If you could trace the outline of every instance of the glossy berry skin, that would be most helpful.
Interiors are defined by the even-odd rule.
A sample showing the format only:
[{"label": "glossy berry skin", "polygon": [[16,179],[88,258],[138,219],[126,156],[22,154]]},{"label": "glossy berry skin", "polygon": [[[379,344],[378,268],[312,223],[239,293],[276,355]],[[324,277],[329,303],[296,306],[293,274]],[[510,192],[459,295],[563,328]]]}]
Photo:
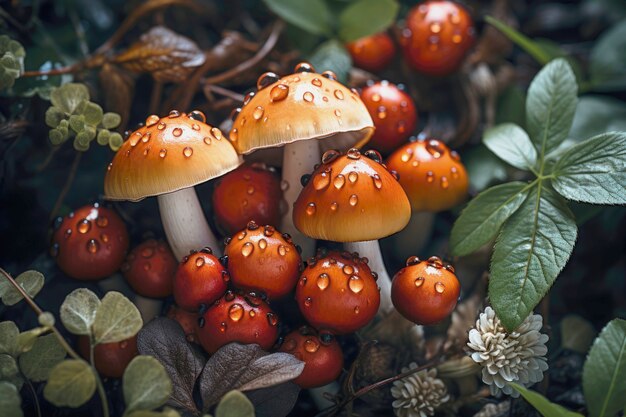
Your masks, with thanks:
[{"label": "glossy berry skin", "polygon": [[226,239],[225,255],[228,256],[228,269],[234,286],[241,289],[262,292],[270,299],[278,299],[290,293],[294,288],[297,282],[302,264],[299,250],[288,235],[282,234],[273,227],[268,225],[261,227],[254,222],[249,222],[246,228],[238,232],[231,238]]},{"label": "glossy berry skin", "polygon": [[174,280],[174,289],[173,293],[176,302],[179,307],[192,312],[197,311],[203,305],[207,306],[213,303],[225,293],[227,289],[227,284],[230,279],[229,275],[218,259],[212,255],[210,249],[206,248],[198,252],[193,252],[189,255],[184,257],[182,261],[178,266]]},{"label": "glossy berry skin", "polygon": [[213,193],[212,200],[216,222],[228,235],[232,234],[246,227],[247,223],[252,220],[260,224],[278,224],[280,220],[280,202],[282,198],[282,192],[280,186],[280,178],[274,171],[269,169],[264,164],[255,163],[244,165],[224,175],[219,181]]},{"label": "glossy berry skin", "polygon": [[456,306],[460,293],[460,284],[451,265],[444,265],[440,258],[434,256],[425,261],[420,261],[417,257],[413,256],[406,261],[406,267],[402,268],[393,278],[391,294],[392,302],[399,313],[412,322],[422,325],[429,325],[437,323],[449,316]]},{"label": "glossy berry skin", "polygon": [[393,84],[386,81],[381,81],[368,86],[361,92],[361,98],[373,119],[376,130],[367,147],[378,150],[384,154],[388,154],[405,142],[416,129],[418,118],[417,111],[413,99],[406,93]]},{"label": "glossy berry skin", "polygon": [[325,254],[321,253],[307,261],[308,265],[304,270],[296,287],[296,300],[301,311],[308,323],[319,330],[336,334],[344,334],[353,332],[365,326],[376,315],[380,302],[380,295],[376,281],[377,275],[370,270],[365,258],[359,258],[357,254],[331,251]]},{"label": "glossy berry skin", "polygon": [[263,350],[269,350],[276,342],[278,335],[278,317],[270,308],[268,304],[259,297],[252,294],[242,295],[229,291],[206,310],[198,321],[198,326],[196,332],[201,346],[210,354],[214,353],[221,347],[229,343],[234,342],[245,344],[258,344]]},{"label": "glossy berry skin", "polygon": [[123,261],[129,246],[129,238],[126,226],[119,216],[112,210],[96,204],[81,207],[63,218],[58,218],[55,222],[55,226],[50,253],[55,258],[59,268],[70,277],[81,280],[98,280],[106,277],[118,270]]},{"label": "glossy berry skin", "polygon": [[178,264],[169,246],[163,241],[158,241],[154,239],[149,239],[134,248],[129,254],[121,267],[121,271],[131,287],[139,294],[146,297],[161,298],[166,297],[172,294],[174,277]]},{"label": "glossy berry skin", "polygon": [[[96,369],[101,375],[111,378],[121,378],[127,366],[134,357],[138,355],[136,336],[134,336],[129,339],[119,342],[99,344],[94,347],[94,361]],[[89,362],[89,336],[79,336],[77,343],[79,354]]]},{"label": "glossy berry skin", "polygon": [[167,317],[178,322],[182,328],[185,334],[187,341],[197,343],[196,331],[197,323],[199,316],[197,313],[189,312],[173,304],[167,312]]},{"label": "glossy berry skin", "polygon": [[344,360],[342,351],[338,343],[333,337],[327,342],[322,342],[318,334],[311,328],[305,326],[300,329],[289,333],[284,339],[279,351],[291,354],[305,363],[304,371],[292,381],[304,389],[318,387],[325,385],[337,379],[341,373]]},{"label": "glossy berry skin", "polygon": [[475,42],[475,28],[472,18],[466,9],[458,4],[448,0],[440,1],[426,1],[413,7],[408,14],[406,20],[406,26],[403,30],[400,41],[405,61],[417,71],[434,76],[444,76],[456,71],[461,65],[466,54]]},{"label": "glossy berry skin", "polygon": [[371,72],[379,72],[386,68],[394,57],[396,50],[395,44],[389,35],[385,32],[381,32],[373,35],[358,39],[347,44],[346,47],[351,56],[355,66]]}]

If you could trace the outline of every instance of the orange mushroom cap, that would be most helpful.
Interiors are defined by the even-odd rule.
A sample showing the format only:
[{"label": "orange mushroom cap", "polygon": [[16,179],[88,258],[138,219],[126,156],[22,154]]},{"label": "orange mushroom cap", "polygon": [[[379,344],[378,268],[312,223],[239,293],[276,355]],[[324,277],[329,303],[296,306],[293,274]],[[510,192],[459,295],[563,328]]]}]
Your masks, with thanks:
[{"label": "orange mushroom cap", "polygon": [[148,117],[144,126],[131,133],[128,139],[124,142],[107,169],[104,186],[106,199],[138,201],[146,197],[169,193],[193,186],[219,176],[236,168],[241,162],[231,144],[223,136],[220,130],[205,123],[206,117],[198,110],[187,114],[173,110],[168,116],[161,118],[155,115]]},{"label": "orange mushroom cap", "polygon": [[121,266],[121,270],[129,285],[139,294],[146,297],[162,298],[172,294],[174,277],[178,264],[172,252],[167,243],[153,239],[148,239],[137,246],[129,253],[125,261]]},{"label": "orange mushroom cap", "polygon": [[295,202],[293,218],[295,226],[304,234],[312,238],[344,242],[368,241],[382,238],[397,232],[406,226],[410,218],[411,211],[409,201],[396,177],[382,164],[380,154],[375,151],[367,151],[363,155],[356,149],[350,149],[344,156],[336,151],[327,151],[322,157],[322,163],[314,172]]},{"label": "orange mushroom cap", "polygon": [[427,139],[408,143],[392,154],[387,161],[388,168],[394,170],[400,174],[400,182],[410,200],[412,209],[416,211],[428,211],[435,212],[449,209],[463,201],[467,195],[468,187],[468,176],[457,152],[451,150],[441,141],[434,139]]},{"label": "orange mushroom cap", "polygon": [[242,109],[236,109],[233,127],[230,133],[230,140],[238,153],[246,154],[258,149],[280,146],[302,140],[327,138],[332,140],[333,147],[347,148],[353,146],[361,146],[366,143],[374,132],[373,122],[358,94],[339,83],[332,72],[316,73],[310,64],[302,63],[295,67],[295,73],[281,78],[273,73],[264,73],[257,81],[258,92],[247,95]]}]

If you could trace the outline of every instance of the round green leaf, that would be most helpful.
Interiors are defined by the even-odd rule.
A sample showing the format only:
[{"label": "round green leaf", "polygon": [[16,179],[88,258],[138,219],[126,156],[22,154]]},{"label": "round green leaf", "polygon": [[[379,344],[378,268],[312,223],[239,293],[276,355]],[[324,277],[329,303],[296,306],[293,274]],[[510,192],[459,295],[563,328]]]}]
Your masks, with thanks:
[{"label": "round green leaf", "polygon": [[164,404],[172,393],[172,383],[162,364],[152,356],[141,355],[134,358],[130,363],[126,369],[123,376],[123,387],[125,402],[127,406],[127,412],[137,410],[152,410]]},{"label": "round green leaf", "polygon": [[[24,272],[14,279],[25,291],[33,299],[43,287],[44,283],[44,275],[37,271],[30,270]],[[6,279],[3,277],[0,281],[0,295],[2,296],[2,300],[5,305],[10,306],[14,305],[23,299],[23,298],[19,291]]]},{"label": "round green leaf", "polygon": [[348,42],[356,40],[383,31],[393,24],[399,9],[399,3],[395,0],[359,0],[352,3],[343,10],[339,17],[339,36],[343,41]]},{"label": "round green leaf", "polygon": [[254,406],[247,397],[239,391],[233,390],[224,395],[216,408],[215,413],[216,417],[255,417]]},{"label": "round green leaf", "polygon": [[312,34],[325,35],[329,36],[332,34],[333,20],[333,16],[328,6],[324,0],[264,0],[265,3],[273,12],[286,21]]},{"label": "round green leaf", "polygon": [[102,107],[95,103],[91,102],[87,102],[82,110],[81,114],[84,116],[85,123],[94,127],[98,125],[103,119],[103,111]]},{"label": "round green leaf", "polygon": [[100,129],[97,135],[97,142],[98,144],[103,146],[108,144],[109,143],[109,139],[111,135],[111,132],[105,129]]},{"label": "round green leaf", "polygon": [[84,84],[72,83],[67,83],[53,90],[50,95],[52,105],[58,108],[65,113],[72,114],[83,101],[89,101],[89,92],[87,88]]},{"label": "round green leaf", "polygon": [[60,314],[61,320],[68,331],[74,334],[81,335],[91,335],[91,327],[95,320],[97,311],[101,303],[96,294],[85,288],[79,288],[70,293],[65,299],[60,308]]},{"label": "round green leaf", "polygon": [[88,151],[89,147],[89,141],[86,134],[84,134],[81,138],[81,139],[76,138],[73,142],[73,146],[75,150],[80,152],[84,152]]},{"label": "round green leaf", "polygon": [[113,129],[119,126],[121,122],[121,117],[118,113],[108,112],[103,115],[102,122],[102,126],[106,129]]},{"label": "round green leaf", "polygon": [[130,300],[120,293],[112,291],[106,294],[97,310],[95,320],[93,324],[93,330],[96,344],[118,342],[129,338],[135,335],[141,328],[143,324],[141,316],[137,308]]},{"label": "round green leaf", "polygon": [[120,148],[123,143],[123,139],[121,135],[116,132],[112,132],[109,138],[109,144],[110,148],[114,151],[116,151]]},{"label": "round green leaf", "polygon": [[86,403],[93,395],[96,389],[96,378],[92,369],[86,361],[71,359],[62,362],[58,364],[51,370],[48,381],[44,389],[44,397],[53,404],[58,407],[67,406],[76,408]]},{"label": "round green leaf", "polygon": [[12,384],[8,382],[4,381],[0,381],[0,408],[3,417],[23,417],[23,413],[21,409],[21,398],[19,394],[18,389]]},{"label": "round green leaf", "polygon": [[19,358],[19,364],[24,376],[31,380],[38,382],[47,380],[49,376],[51,369],[65,358],[66,354],[65,350],[60,344],[54,334],[49,334],[37,338],[31,350],[22,354]]},{"label": "round green leaf", "polygon": [[352,66],[351,58],[344,46],[339,42],[335,40],[330,40],[320,45],[310,57],[309,60],[312,65],[316,68],[316,71],[321,72],[326,70],[330,70],[335,72],[340,82],[347,82],[348,74]]},{"label": "round green leaf", "polygon": [[79,133],[84,131],[85,129],[85,117],[82,115],[71,115],[69,118],[69,123],[70,127],[74,132]]},{"label": "round green leaf", "polygon": [[48,108],[45,114],[45,121],[46,125],[52,128],[56,128],[65,117],[65,113],[53,106]]},{"label": "round green leaf", "polygon": [[14,322],[10,321],[0,322],[0,354],[5,353],[15,357],[17,356],[17,338],[19,334],[19,330]]},{"label": "round green leaf", "polygon": [[54,316],[52,313],[48,312],[42,312],[38,317],[38,321],[40,325],[41,326],[50,328],[54,326],[56,321]]},{"label": "round green leaf", "polygon": [[16,360],[8,354],[0,354],[0,380],[5,380],[16,376],[19,371]]}]

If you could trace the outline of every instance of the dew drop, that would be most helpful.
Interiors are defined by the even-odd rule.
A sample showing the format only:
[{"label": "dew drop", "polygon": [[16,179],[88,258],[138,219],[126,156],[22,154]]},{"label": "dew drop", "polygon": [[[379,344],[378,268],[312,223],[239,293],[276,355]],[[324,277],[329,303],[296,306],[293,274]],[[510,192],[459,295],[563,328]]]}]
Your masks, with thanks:
[{"label": "dew drop", "polygon": [[358,203],[358,196],[356,194],[352,194],[349,199],[349,204],[352,206],[356,206]]},{"label": "dew drop", "polygon": [[270,312],[266,314],[267,319],[270,326],[274,326],[273,327],[278,325],[278,320],[277,316],[273,313]]},{"label": "dew drop", "polygon": [[297,345],[297,344],[296,340],[292,339],[287,339],[282,347],[282,348],[289,351],[296,349]]},{"label": "dew drop", "polygon": [[364,286],[364,280],[359,277],[355,275],[352,275],[349,280],[348,285],[351,291],[355,293],[359,293],[363,290]]},{"label": "dew drop", "polygon": [[245,230],[241,232],[238,236],[238,240],[242,240],[246,237],[247,233]]},{"label": "dew drop", "polygon": [[198,268],[202,267],[205,263],[205,261],[204,257],[200,256],[201,257],[196,258],[195,264]]},{"label": "dew drop", "polygon": [[285,191],[289,189],[289,183],[285,180],[281,180],[280,187],[282,191]]},{"label": "dew drop", "polygon": [[105,216],[99,216],[96,220],[96,225],[101,228],[107,227],[109,222],[108,223],[108,218]]},{"label": "dew drop", "polygon": [[224,333],[227,329],[227,327],[226,322],[221,322],[219,326],[219,328],[220,332]]},{"label": "dew drop", "polygon": [[361,309],[357,306],[354,307],[354,312],[355,314],[359,314],[360,310]]},{"label": "dew drop", "polygon": [[279,81],[280,77],[276,74],[272,72],[267,72],[263,74],[257,79],[257,88],[260,90],[278,81]]},{"label": "dew drop", "polygon": [[242,247],[241,252],[244,257],[247,257],[251,255],[254,250],[254,247],[252,243],[250,242],[246,242]]},{"label": "dew drop", "polygon": [[145,123],[146,127],[150,127],[158,123],[160,119],[159,116],[155,115],[150,115],[147,119],[146,117]]},{"label": "dew drop", "polygon": [[254,186],[250,185],[251,186],[248,186],[246,191],[248,195],[250,195],[254,194],[255,190]]},{"label": "dew drop", "polygon": [[358,179],[358,175],[357,172],[353,171],[348,174],[348,179],[352,184],[356,183]]},{"label": "dew drop", "polygon": [[338,208],[338,203],[336,202],[332,202],[330,206],[330,208],[332,211],[336,211]]},{"label": "dew drop", "polygon": [[211,128],[211,133],[217,140],[221,140],[223,135],[219,128],[215,127]]},{"label": "dew drop", "polygon": [[334,89],[334,94],[335,98],[340,99],[338,100],[343,100],[344,98],[344,94],[341,90],[337,89],[335,91]]},{"label": "dew drop", "polygon": [[352,148],[348,150],[346,156],[350,159],[356,160],[360,159],[361,155],[359,150],[355,148]]},{"label": "dew drop", "polygon": [[90,221],[86,219],[82,219],[82,220],[78,222],[77,227],[77,231],[82,234],[84,234],[90,231],[91,227],[91,223]]},{"label": "dew drop", "polygon": [[298,64],[297,64],[294,69],[294,73],[299,73],[306,72],[310,73],[315,72],[314,68],[310,63],[306,62],[302,62]]},{"label": "dew drop", "polygon": [[307,278],[306,277],[302,277],[299,282],[300,287],[301,286],[305,286],[307,281]]},{"label": "dew drop", "polygon": [[70,228],[69,228],[65,231],[64,235],[65,239],[69,239],[67,238],[71,237],[72,233],[72,229]]},{"label": "dew drop", "polygon": [[428,171],[426,174],[426,180],[428,183],[432,183],[434,180],[434,173],[432,171]]},{"label": "dew drop", "polygon": [[262,106],[258,106],[254,109],[253,113],[253,117],[255,120],[259,120],[263,117],[264,113],[264,110]]},{"label": "dew drop", "polygon": [[340,174],[338,174],[333,181],[333,184],[335,188],[340,189],[345,185],[345,179],[344,175]]},{"label": "dew drop", "polygon": [[385,106],[379,106],[377,110],[377,117],[382,120],[386,119],[387,115],[387,110]]},{"label": "dew drop", "polygon": [[333,71],[327,70],[322,73],[322,76],[328,79],[336,81],[337,80],[337,76]]},{"label": "dew drop", "polygon": [[141,138],[142,137],[133,135],[130,139],[129,142],[131,146],[131,147],[135,147],[138,143]]},{"label": "dew drop", "polygon": [[206,123],[206,117],[204,113],[198,110],[194,110],[189,113],[188,117],[195,120],[199,121],[203,123]]},{"label": "dew drop", "polygon": [[258,241],[258,245],[261,250],[265,250],[267,246],[267,241],[263,238]]},{"label": "dew drop", "polygon": [[328,164],[337,158],[340,154],[338,151],[334,150],[327,150],[322,156],[321,160],[323,164]]},{"label": "dew drop", "polygon": [[380,190],[382,187],[382,181],[379,175],[378,174],[374,174],[372,177],[372,178],[375,188]]},{"label": "dew drop", "polygon": [[304,303],[304,304],[306,307],[310,307],[312,303],[312,298],[310,297],[306,297]]},{"label": "dew drop", "polygon": [[242,318],[244,313],[244,309],[242,305],[237,303],[235,303],[230,307],[228,312],[229,318],[233,321],[238,322]]},{"label": "dew drop", "polygon": [[289,93],[289,88],[287,85],[279,84],[275,86],[270,90],[270,100],[273,102],[278,102],[283,100],[286,99]]},{"label": "dew drop", "polygon": [[316,340],[309,338],[307,338],[304,343],[304,347],[306,351],[310,353],[314,353],[318,351],[320,346],[318,342]]},{"label": "dew drop", "polygon": [[405,153],[403,154],[402,154],[401,158],[402,162],[408,162],[411,157],[412,156],[406,153]]},{"label": "dew drop", "polygon": [[444,284],[440,282],[436,282],[434,288],[435,286],[435,291],[440,294],[441,294],[444,292],[445,288]]},{"label": "dew drop", "polygon": [[382,156],[378,151],[369,149],[371,150],[367,150],[364,154],[366,157],[378,163],[382,163],[382,159],[383,160]]},{"label": "dew drop", "polygon": [[170,111],[168,116],[169,116],[170,119],[176,118],[180,116],[180,112],[176,110],[171,110],[173,111]]},{"label": "dew drop", "polygon": [[425,280],[424,277],[423,277],[420,276],[416,278],[414,282],[415,287],[417,287],[418,288],[422,286]]},{"label": "dew drop", "polygon": [[157,129],[160,130],[164,130],[166,128],[166,124],[164,122],[160,122],[157,126]]},{"label": "dew drop", "polygon": [[235,296],[233,292],[231,291],[227,291],[225,295],[224,294],[224,298],[226,301],[230,301],[234,300]]},{"label": "dew drop", "polygon": [[429,140],[425,146],[426,150],[435,158],[439,158],[445,153],[445,149],[442,143],[437,140]]},{"label": "dew drop", "polygon": [[432,266],[439,269],[443,267],[443,262],[440,257],[435,256],[431,256],[428,260],[428,263]]},{"label": "dew drop", "polygon": [[100,237],[101,239],[104,243],[108,243],[109,241],[109,237],[108,235],[103,233]]},{"label": "dew drop", "polygon": [[185,147],[183,150],[183,155],[187,158],[191,157],[193,153],[193,149],[190,147]]},{"label": "dew drop", "polygon": [[200,126],[199,125],[194,123],[193,125],[192,123],[192,130],[197,131],[201,130],[200,129]]},{"label": "dew drop", "polygon": [[462,41],[462,37],[461,35],[457,33],[452,36],[452,39],[453,43],[458,44],[460,44]]},{"label": "dew drop", "polygon": [[405,132],[406,130],[406,122],[403,120],[402,120],[397,123],[396,128],[397,132],[401,134]]},{"label": "dew drop", "polygon": [[314,99],[314,97],[312,93],[307,91],[307,92],[304,93],[303,97],[304,101],[308,102],[312,102]]},{"label": "dew drop", "polygon": [[341,114],[341,110],[337,109],[333,111],[335,112],[334,113],[336,117],[341,117],[342,113]]},{"label": "dew drop", "polygon": [[237,128],[233,128],[230,132],[230,133],[229,137],[232,142],[236,142],[238,139],[238,130]]},{"label": "dew drop", "polygon": [[269,237],[273,235],[275,233],[275,229],[274,227],[270,225],[266,225],[264,228],[264,235]]},{"label": "dew drop", "polygon": [[167,154],[167,150],[166,149],[162,149],[159,151],[159,155],[161,158],[165,158],[166,154]]},{"label": "dew drop", "polygon": [[141,256],[144,258],[151,258],[154,254],[155,252],[153,248],[151,247],[144,247],[141,252]]},{"label": "dew drop", "polygon": [[89,253],[94,254],[99,250],[99,244],[96,240],[92,239],[90,239],[87,243],[86,247]]},{"label": "dew drop", "polygon": [[181,136],[183,132],[181,128],[174,128],[172,132],[173,136],[177,137]]},{"label": "dew drop", "polygon": [[449,187],[449,183],[448,179],[444,176],[442,176],[440,180],[440,184],[443,189],[448,189]]},{"label": "dew drop", "polygon": [[458,169],[455,167],[451,167],[450,171],[453,179],[457,179],[459,178]]},{"label": "dew drop", "polygon": [[319,87],[323,86],[322,85],[322,81],[318,78],[313,78],[313,80],[311,82],[314,86]]},{"label": "dew drop", "polygon": [[328,274],[324,273],[323,273],[318,276],[318,277],[316,282],[318,287],[320,290],[324,290],[328,287],[330,283],[330,279]]},{"label": "dew drop", "polygon": [[287,247],[283,245],[279,245],[278,250],[279,255],[281,256],[285,256],[287,252]]},{"label": "dew drop", "polygon": [[354,269],[353,267],[349,265],[345,265],[342,269],[343,272],[348,275],[352,275],[354,273]]},{"label": "dew drop", "polygon": [[381,100],[381,98],[380,94],[376,93],[374,93],[371,98],[372,101],[376,103],[376,102],[380,102]]},{"label": "dew drop", "polygon": [[313,185],[316,190],[321,190],[327,187],[330,183],[330,174],[327,172],[321,172],[313,177]]},{"label": "dew drop", "polygon": [[254,318],[256,316],[256,312],[254,310],[250,310],[249,312],[249,316],[252,318]]}]

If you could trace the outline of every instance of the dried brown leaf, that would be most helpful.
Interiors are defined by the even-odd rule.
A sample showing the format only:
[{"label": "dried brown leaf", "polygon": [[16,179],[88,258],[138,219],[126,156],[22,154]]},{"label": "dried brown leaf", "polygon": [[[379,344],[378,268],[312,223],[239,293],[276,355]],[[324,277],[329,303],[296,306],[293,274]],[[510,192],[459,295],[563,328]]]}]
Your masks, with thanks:
[{"label": "dried brown leaf", "polygon": [[104,96],[106,110],[117,113],[121,116],[122,120],[119,127],[124,127],[128,121],[134,93],[135,80],[128,72],[115,65],[107,63],[103,65],[99,75],[101,85]]}]

